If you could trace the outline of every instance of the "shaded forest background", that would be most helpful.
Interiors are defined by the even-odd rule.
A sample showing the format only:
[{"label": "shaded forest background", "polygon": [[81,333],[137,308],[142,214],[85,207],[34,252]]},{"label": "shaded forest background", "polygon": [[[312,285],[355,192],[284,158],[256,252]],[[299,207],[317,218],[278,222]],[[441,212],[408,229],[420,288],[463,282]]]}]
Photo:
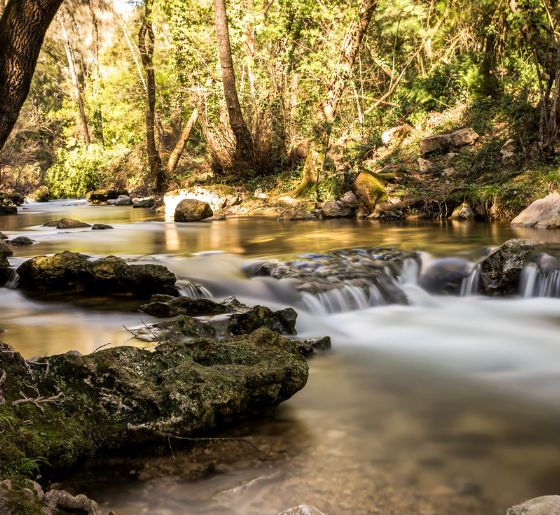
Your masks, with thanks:
[{"label": "shaded forest background", "polygon": [[[206,183],[230,184],[247,190],[308,195],[325,200],[341,195],[364,169],[373,175],[393,198],[464,196],[489,218],[510,216],[538,196],[560,185],[559,115],[560,111],[560,7],[556,0],[382,0],[376,1],[240,0],[227,4],[227,23],[234,76],[228,88],[218,13],[226,7],[223,0],[148,0],[118,11],[109,0],[65,0],[48,32],[34,76],[31,91],[10,139],[0,154],[1,187],[28,193],[45,184],[53,197],[75,197],[100,187],[119,187],[140,193]],[[432,156],[428,175],[420,169],[418,142],[426,136],[469,126],[482,136],[475,145],[451,158],[446,154]],[[347,51],[366,7],[372,15],[349,67]],[[344,83],[332,117],[323,115],[337,78],[343,75]],[[311,184],[303,184],[311,156],[314,160]],[[242,119],[230,117],[236,96]],[[510,151],[505,156],[504,144],[509,141]]]}]

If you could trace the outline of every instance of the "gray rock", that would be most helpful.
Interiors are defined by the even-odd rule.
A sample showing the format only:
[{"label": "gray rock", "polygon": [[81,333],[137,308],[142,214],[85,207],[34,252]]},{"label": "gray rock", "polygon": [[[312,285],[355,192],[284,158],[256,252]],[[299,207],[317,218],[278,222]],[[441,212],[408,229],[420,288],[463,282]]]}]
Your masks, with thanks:
[{"label": "gray rock", "polygon": [[526,501],[523,503],[512,507],[507,510],[506,515],[560,515],[560,496],[556,495],[549,495],[536,498]]},{"label": "gray rock", "polygon": [[420,277],[419,284],[422,288],[432,294],[447,295],[459,295],[463,280],[469,276],[472,268],[472,263],[466,260],[458,258],[445,258],[435,260]]},{"label": "gray rock", "polygon": [[342,205],[351,209],[354,209],[358,207],[359,203],[359,202],[356,196],[352,191],[347,191],[339,200],[339,201]]},{"label": "gray rock", "polygon": [[348,217],[352,215],[352,209],[342,202],[337,200],[332,200],[324,202],[322,208],[323,215],[327,218],[339,218]]},{"label": "gray rock", "polygon": [[519,290],[521,274],[524,268],[529,264],[537,260],[540,254],[546,251],[546,245],[528,240],[514,239],[506,242],[492,253],[480,263],[480,279],[479,290],[481,294],[489,296],[504,296],[517,294]]},{"label": "gray rock", "polygon": [[422,158],[418,158],[417,163],[418,163],[419,171],[422,173],[426,173],[430,172],[433,168],[433,163],[430,161],[426,159]]},{"label": "gray rock", "polygon": [[510,139],[505,142],[500,151],[502,158],[502,163],[506,163],[512,160],[515,155],[516,151],[516,147],[514,139]]},{"label": "gray rock", "polygon": [[132,198],[130,196],[126,195],[119,195],[117,199],[115,201],[114,205],[121,206],[128,206],[133,204]]},{"label": "gray rock", "polygon": [[36,241],[29,238],[25,236],[19,236],[8,241],[12,245],[21,246],[32,245],[36,243]]},{"label": "gray rock", "polygon": [[183,199],[178,205],[175,211],[174,218],[175,222],[198,222],[213,216],[213,211],[209,204],[195,199]]},{"label": "gray rock", "polygon": [[441,134],[426,138],[420,141],[420,151],[423,156],[434,152],[446,152],[450,149],[474,144],[480,137],[472,128],[463,128],[449,133]]},{"label": "gray rock", "polygon": [[132,201],[133,208],[151,208],[153,207],[155,203],[155,199],[151,197],[147,197],[145,198],[133,198]]},{"label": "gray rock", "polygon": [[547,196],[534,202],[517,216],[511,223],[513,226],[533,227],[549,229],[555,229],[560,227],[560,193],[552,193]]}]

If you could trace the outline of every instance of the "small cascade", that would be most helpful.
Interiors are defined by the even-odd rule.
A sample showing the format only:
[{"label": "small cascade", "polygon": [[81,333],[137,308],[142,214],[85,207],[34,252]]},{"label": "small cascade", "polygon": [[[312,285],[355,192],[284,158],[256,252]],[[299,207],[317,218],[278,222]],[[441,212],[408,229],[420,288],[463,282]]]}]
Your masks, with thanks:
[{"label": "small cascade", "polygon": [[302,292],[302,297],[304,305],[310,312],[318,314],[327,314],[361,310],[374,306],[385,305],[386,303],[381,293],[377,287],[373,285],[367,287],[348,285],[338,288],[333,288],[328,290],[311,293],[309,292]]},{"label": "small cascade", "polygon": [[478,264],[473,267],[473,268],[468,276],[464,278],[461,284],[460,295],[462,297],[471,296],[477,294],[479,290],[480,276],[480,265]]},{"label": "small cascade", "polygon": [[544,269],[536,264],[530,264],[524,268],[521,276],[520,285],[520,293],[524,298],[543,297],[556,298],[560,297],[560,269]]},{"label": "small cascade", "polygon": [[193,283],[187,280],[179,280],[176,284],[177,288],[182,296],[191,298],[195,299],[202,298],[212,298],[212,294],[208,289],[201,285]]},{"label": "small cascade", "polygon": [[406,258],[403,262],[401,271],[397,278],[397,283],[401,285],[408,284],[417,284],[421,273],[421,264],[418,259],[412,258]]},{"label": "small cascade", "polygon": [[19,282],[20,278],[18,274],[14,271],[11,278],[5,283],[4,287],[10,289],[17,289]]}]

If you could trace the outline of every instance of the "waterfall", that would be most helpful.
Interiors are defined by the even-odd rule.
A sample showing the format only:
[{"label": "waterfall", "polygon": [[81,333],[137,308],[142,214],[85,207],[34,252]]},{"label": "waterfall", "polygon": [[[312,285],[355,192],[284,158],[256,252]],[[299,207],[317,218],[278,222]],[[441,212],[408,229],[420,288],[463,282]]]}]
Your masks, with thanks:
[{"label": "waterfall", "polygon": [[520,283],[520,293],[524,298],[541,297],[551,297],[555,298],[560,297],[560,269],[550,269],[546,270],[536,264],[528,264],[522,272]]},{"label": "waterfall", "polygon": [[195,299],[200,298],[212,298],[212,294],[208,289],[201,285],[193,283],[187,280],[179,280],[176,284],[178,290],[181,295],[187,297]]},{"label": "waterfall", "polygon": [[480,264],[476,264],[473,268],[468,276],[464,278],[461,284],[460,296],[462,297],[475,295],[478,293],[480,278]]},{"label": "waterfall", "polygon": [[418,284],[418,280],[421,272],[421,266],[417,259],[412,258],[408,258],[403,261],[402,269],[397,279],[398,284],[402,285],[405,284]]}]

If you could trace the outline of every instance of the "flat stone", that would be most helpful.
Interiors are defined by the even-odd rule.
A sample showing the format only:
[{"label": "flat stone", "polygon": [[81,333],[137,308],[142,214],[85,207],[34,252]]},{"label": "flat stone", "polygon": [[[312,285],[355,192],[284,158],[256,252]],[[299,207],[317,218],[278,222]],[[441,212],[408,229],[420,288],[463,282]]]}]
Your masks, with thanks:
[{"label": "flat stone", "polygon": [[446,152],[450,149],[474,144],[480,137],[472,128],[464,128],[448,133],[441,134],[426,138],[420,141],[420,151],[423,156],[437,151]]},{"label": "flat stone", "polygon": [[59,229],[67,229],[82,228],[91,227],[91,225],[81,221],[73,219],[64,218],[62,219],[48,222],[43,225],[45,227],[53,227]]},{"label": "flat stone", "polygon": [[105,230],[114,229],[114,227],[110,225],[104,224],[95,224],[92,226],[92,230]]},{"label": "flat stone", "polygon": [[20,236],[9,240],[9,244],[18,246],[31,245],[36,243],[36,241],[29,238],[25,236]]}]

